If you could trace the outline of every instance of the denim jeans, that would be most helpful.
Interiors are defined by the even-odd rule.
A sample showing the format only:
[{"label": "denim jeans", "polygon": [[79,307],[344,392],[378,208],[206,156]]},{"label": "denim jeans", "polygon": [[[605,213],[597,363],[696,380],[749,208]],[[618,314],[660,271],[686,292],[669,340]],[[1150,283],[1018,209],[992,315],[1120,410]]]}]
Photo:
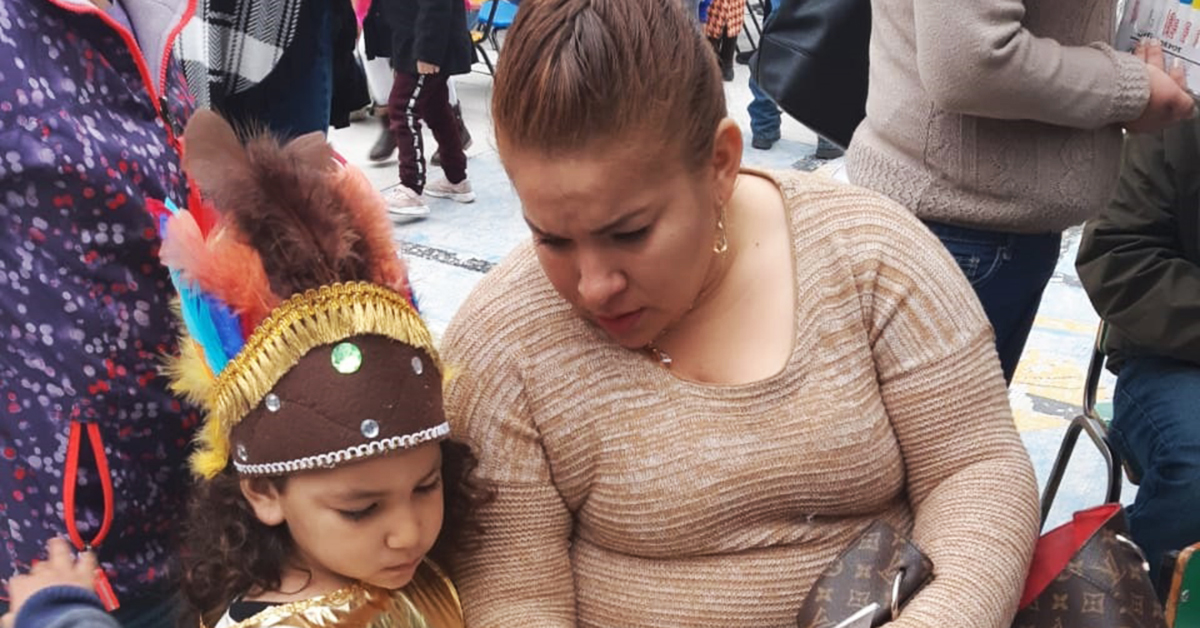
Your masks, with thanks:
[{"label": "denim jeans", "polygon": [[[781,136],[781,113],[775,102],[759,88],[752,76],[748,84],[754,100],[746,107],[750,117],[752,137],[763,139],[773,142],[779,140]],[[773,3],[769,0],[764,0],[762,4],[763,8],[763,25],[773,11]]]},{"label": "denim jeans", "polygon": [[753,137],[774,141],[780,140],[781,113],[775,102],[761,90],[752,77],[749,82],[749,87],[754,99],[747,107],[750,118],[750,124]]},{"label": "denim jeans", "polygon": [[1200,365],[1159,357],[1129,358],[1121,365],[1114,395],[1114,419],[1109,433],[1114,448],[1141,471],[1141,479],[1134,504],[1126,510],[1133,538],[1145,551],[1153,569],[1157,569],[1165,553],[1200,541]]},{"label": "denim jeans", "polygon": [[961,227],[926,221],[931,231],[939,238],[961,268],[974,289],[995,332],[996,345],[1006,382],[1011,382],[1030,331],[1044,290],[1053,274],[1060,253],[1061,233],[1033,234],[1018,234]]}]

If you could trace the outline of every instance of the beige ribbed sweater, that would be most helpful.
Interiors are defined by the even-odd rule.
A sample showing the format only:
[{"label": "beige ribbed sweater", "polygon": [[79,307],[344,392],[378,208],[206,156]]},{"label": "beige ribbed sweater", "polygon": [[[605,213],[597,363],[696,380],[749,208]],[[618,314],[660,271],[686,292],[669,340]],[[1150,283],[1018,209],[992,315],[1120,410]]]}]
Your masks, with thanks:
[{"label": "beige ribbed sweater", "polygon": [[481,628],[718,626],[756,628],[789,627],[815,576],[873,519],[884,518],[911,536],[933,558],[937,575],[894,627],[1008,627],[1019,596],[1038,528],[1038,499],[1033,471],[1012,419],[988,324],[971,290],[942,246],[906,211],[875,194],[811,175],[789,174],[780,179],[794,240],[796,279],[795,349],[783,372],[747,386],[704,385],[678,379],[645,354],[620,348],[573,314],[544,277],[530,245],[523,245],[483,280],[460,310],[444,339],[444,360],[459,371],[448,390],[447,409],[453,428],[480,447],[482,475],[495,484],[497,499],[483,511],[483,547],[465,558],[458,574],[468,627]]},{"label": "beige ribbed sweater", "polygon": [[992,230],[1027,233],[1060,231],[1098,213],[1112,194],[1119,169],[1121,132],[1116,124],[1138,118],[1149,100],[1149,78],[1144,63],[1130,55],[1118,53],[1105,43],[1114,39],[1114,0],[873,0],[870,81],[866,119],[856,133],[846,159],[850,181],[889,195],[923,219]]}]

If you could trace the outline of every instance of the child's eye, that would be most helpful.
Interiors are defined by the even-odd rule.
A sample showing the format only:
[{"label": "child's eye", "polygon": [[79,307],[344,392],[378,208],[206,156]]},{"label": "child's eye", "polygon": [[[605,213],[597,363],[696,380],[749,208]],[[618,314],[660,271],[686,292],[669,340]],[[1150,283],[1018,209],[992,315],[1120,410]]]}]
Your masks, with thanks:
[{"label": "child's eye", "polygon": [[650,228],[648,226],[634,231],[614,234],[613,237],[616,241],[627,243],[633,243],[644,239],[649,232]]},{"label": "child's eye", "polygon": [[345,518],[352,521],[360,521],[371,515],[377,509],[377,504],[373,504],[363,509],[350,511],[346,510],[338,510],[339,514]]},{"label": "child's eye", "polygon": [[433,492],[440,488],[442,481],[440,476],[425,484],[417,486],[414,490],[416,493],[425,494]]}]

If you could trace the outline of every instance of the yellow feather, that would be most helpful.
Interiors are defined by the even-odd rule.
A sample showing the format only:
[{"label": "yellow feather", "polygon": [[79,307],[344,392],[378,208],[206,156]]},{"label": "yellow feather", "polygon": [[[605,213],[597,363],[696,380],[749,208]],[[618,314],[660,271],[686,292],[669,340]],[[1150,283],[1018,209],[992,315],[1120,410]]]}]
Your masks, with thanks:
[{"label": "yellow feather", "polygon": [[205,479],[211,479],[217,475],[227,466],[229,458],[229,436],[225,433],[219,421],[215,421],[210,418],[196,435],[197,450],[192,454],[190,461],[192,470],[195,475]]},{"label": "yellow feather", "polygon": [[169,378],[171,391],[197,406],[210,410],[211,394],[217,379],[207,364],[202,347],[189,336],[185,335],[180,340],[180,356],[166,358],[163,371]]}]

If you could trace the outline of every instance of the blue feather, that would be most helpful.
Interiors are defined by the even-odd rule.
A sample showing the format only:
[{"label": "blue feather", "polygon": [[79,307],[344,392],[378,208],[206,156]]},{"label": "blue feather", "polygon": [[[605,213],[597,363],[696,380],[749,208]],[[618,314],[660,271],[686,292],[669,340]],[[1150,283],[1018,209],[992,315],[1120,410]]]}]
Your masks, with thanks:
[{"label": "blue feather", "polygon": [[[180,298],[182,319],[191,337],[201,346],[206,361],[213,374],[219,374],[244,345],[244,340],[239,319],[225,303],[182,279],[179,269],[171,268],[170,276]],[[169,199],[163,204],[174,214],[181,212],[180,208]],[[167,220],[163,218],[160,225],[160,232],[165,240],[167,236]]]}]

